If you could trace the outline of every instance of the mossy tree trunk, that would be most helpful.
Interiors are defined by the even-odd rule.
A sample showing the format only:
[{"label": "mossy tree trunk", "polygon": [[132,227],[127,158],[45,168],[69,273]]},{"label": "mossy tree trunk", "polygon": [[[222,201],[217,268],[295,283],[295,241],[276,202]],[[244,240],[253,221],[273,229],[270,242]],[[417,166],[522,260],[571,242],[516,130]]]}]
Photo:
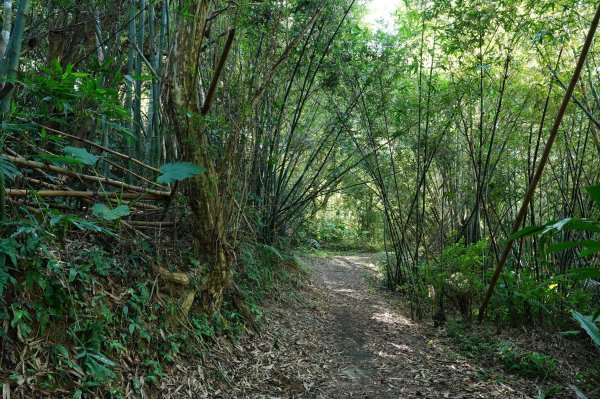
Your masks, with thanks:
[{"label": "mossy tree trunk", "polygon": [[186,1],[180,12],[176,38],[171,59],[170,71],[171,85],[168,99],[175,129],[183,146],[182,151],[184,160],[206,167],[205,172],[187,180],[185,184],[185,192],[192,211],[193,237],[194,252],[198,259],[207,266],[207,273],[198,293],[201,309],[210,314],[218,312],[223,301],[223,294],[226,288],[230,286],[232,277],[231,268],[231,258],[228,254],[227,229],[227,190],[222,188],[216,162],[209,154],[209,144],[203,120],[202,105],[200,100],[198,79],[202,44],[209,1],[205,0]]}]

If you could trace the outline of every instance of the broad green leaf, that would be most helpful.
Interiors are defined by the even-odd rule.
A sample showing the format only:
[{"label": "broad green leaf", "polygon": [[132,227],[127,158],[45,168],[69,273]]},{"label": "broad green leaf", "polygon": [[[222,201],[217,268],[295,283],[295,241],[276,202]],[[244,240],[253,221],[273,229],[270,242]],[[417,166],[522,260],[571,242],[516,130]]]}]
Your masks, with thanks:
[{"label": "broad green leaf", "polygon": [[588,240],[583,241],[572,241],[562,242],[551,245],[546,248],[546,252],[549,253],[555,252],[561,250],[581,247],[592,248],[600,248],[600,241]]},{"label": "broad green leaf", "polygon": [[62,345],[61,344],[57,344],[55,347],[57,351],[61,353],[65,358],[70,358],[70,354],[66,348]]},{"label": "broad green leaf", "polygon": [[70,220],[72,224],[81,230],[86,230],[98,232],[114,236],[114,233],[109,230],[105,229],[98,225],[88,221],[82,219],[74,218]]},{"label": "broad green leaf", "polygon": [[92,208],[92,213],[96,216],[109,221],[120,219],[122,217],[130,215],[130,208],[126,205],[120,205],[114,208],[108,208],[105,204],[97,203]]},{"label": "broad green leaf", "polygon": [[207,168],[188,162],[176,162],[174,163],[169,163],[161,166],[159,169],[161,171],[162,175],[157,178],[157,183],[165,184],[185,179],[204,172]]},{"label": "broad green leaf", "polygon": [[587,333],[596,345],[600,347],[600,332],[597,325],[592,321],[592,317],[584,315],[578,312],[572,312],[572,316],[580,325]]},{"label": "broad green leaf", "polygon": [[78,161],[84,164],[92,166],[95,165],[99,158],[99,157],[94,155],[90,153],[84,148],[67,146],[63,150],[67,155],[73,157]]},{"label": "broad green leaf", "polygon": [[593,220],[587,219],[575,219],[571,222],[570,222],[566,228],[567,230],[586,231],[600,233],[600,225]]},{"label": "broad green leaf", "polygon": [[545,228],[541,234],[543,235],[547,233],[556,231],[560,231],[567,225],[571,222],[575,220],[574,218],[565,218],[563,219],[553,223],[547,224]]},{"label": "broad green leaf", "polygon": [[594,201],[596,204],[597,209],[600,210],[600,185],[598,185],[594,186],[586,187],[586,190],[590,196]]},{"label": "broad green leaf", "polygon": [[7,257],[11,259],[12,262],[16,267],[17,263],[17,249],[15,245],[15,243],[16,243],[14,239],[0,239],[0,253]]},{"label": "broad green leaf", "polygon": [[79,229],[84,231],[87,230],[96,232],[100,232],[106,234],[114,236],[114,233],[98,225],[86,220],[80,218],[74,215],[53,215],[50,220],[50,226],[54,226],[60,224],[71,224]]},{"label": "broad green leaf", "polygon": [[90,356],[96,359],[102,363],[109,366],[115,366],[118,364],[113,361],[104,356],[104,355],[92,353],[89,353],[89,357]]}]

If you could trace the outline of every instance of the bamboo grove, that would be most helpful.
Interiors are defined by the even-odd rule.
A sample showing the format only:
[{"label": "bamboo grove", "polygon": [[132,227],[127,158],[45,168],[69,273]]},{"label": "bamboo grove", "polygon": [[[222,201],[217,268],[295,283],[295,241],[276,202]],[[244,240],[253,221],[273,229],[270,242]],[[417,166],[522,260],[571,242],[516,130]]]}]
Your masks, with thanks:
[{"label": "bamboo grove", "polygon": [[[588,314],[594,310],[592,296],[584,286],[597,280],[565,278],[570,271],[598,268],[598,251],[583,254],[586,245],[597,250],[600,159],[600,47],[596,39],[582,57],[582,49],[597,7],[592,0],[401,1],[396,14],[396,28],[375,30],[362,23],[366,5],[357,0],[226,1],[222,0],[4,0],[0,44],[0,147],[0,217],[3,229],[0,239],[0,315],[11,337],[32,334],[31,325],[61,325],[78,349],[87,335],[108,337],[120,328],[150,342],[138,298],[150,298],[163,287],[174,286],[180,323],[221,320],[222,310],[233,303],[249,324],[253,318],[241,288],[250,246],[278,260],[289,248],[327,244],[326,231],[340,233],[330,219],[352,228],[362,249],[379,250],[386,287],[407,297],[414,316],[444,320],[449,301],[467,320],[476,314],[504,249],[510,249],[487,313],[478,316],[513,323],[562,323],[563,315],[575,310]],[[113,328],[95,321],[83,328],[78,306],[115,301],[109,308],[122,308],[125,296],[131,303]],[[131,267],[85,274],[65,265],[84,259],[92,265],[91,251],[76,252],[92,243]],[[103,337],[84,347],[85,368],[111,376],[97,356],[114,351]],[[511,231],[529,187],[534,186],[518,228],[537,225],[515,236]],[[96,296],[95,285],[127,287],[126,294]],[[555,123],[556,140],[546,162],[543,156]],[[569,105],[561,121],[554,123],[565,95]],[[82,300],[68,287],[76,285],[90,297]],[[549,224],[568,218],[579,224]],[[579,78],[573,74],[578,59],[582,66]],[[538,183],[536,172],[541,163],[545,166]],[[558,242],[565,244],[551,252],[547,247]],[[71,309],[57,307],[59,303],[71,303]]]},{"label": "bamboo grove", "polygon": [[[578,58],[584,63],[570,100],[571,104],[557,132],[558,137],[538,187],[526,208],[524,227],[569,217],[592,218],[598,210],[585,188],[598,185],[600,142],[596,117],[597,71],[594,45],[585,59],[579,53],[595,9],[593,4],[566,2],[461,2],[405,3],[398,13],[399,28],[397,34],[354,32],[364,36],[348,62],[338,75],[344,97],[359,96],[349,140],[366,158],[347,186],[365,195],[365,189],[355,185],[362,182],[376,195],[383,216],[388,288],[404,287],[414,300],[413,309],[419,316],[430,309],[443,319],[445,291],[458,291],[455,300],[469,318],[473,306],[480,303],[494,267],[499,262],[525,194],[534,177]],[[499,294],[494,303],[498,312],[513,312],[512,319],[543,321],[547,287],[552,279],[576,268],[597,266],[597,257],[579,257],[577,248],[549,254],[544,250],[548,240],[535,236],[529,239],[519,238],[509,254]],[[560,231],[560,239],[571,242],[594,237],[594,232]],[[427,290],[428,285],[442,292],[431,306]],[[356,37],[346,35],[339,45],[348,49]]]},{"label": "bamboo grove", "polygon": [[[34,189],[39,201],[52,208],[69,207],[59,198],[79,198],[89,210],[96,197],[110,199],[109,208],[124,204],[141,217],[120,222],[126,226],[161,227],[174,221],[165,219],[172,201],[180,194],[184,194],[191,209],[193,248],[199,262],[211,266],[202,289],[205,308],[217,311],[222,301],[222,290],[231,285],[231,271],[238,234],[255,234],[255,239],[272,245],[280,233],[301,220],[308,203],[345,173],[330,166],[342,130],[336,117],[320,110],[329,101],[320,95],[319,74],[327,60],[330,47],[347,19],[352,3],[306,3],[276,7],[269,3],[259,6],[211,2],[134,2],[20,4],[5,60],[19,61],[19,57],[9,58],[13,47],[20,58],[22,75],[28,80],[13,107],[5,112],[5,168],[15,172],[15,180],[7,185],[8,204],[36,207],[29,196]],[[167,185],[156,183],[160,165],[185,161],[203,171],[184,182]],[[18,173],[17,167],[32,168],[41,172],[49,181]],[[45,172],[97,185],[59,183]],[[347,170],[356,165],[358,158],[349,155],[340,165]],[[8,63],[7,85],[14,85],[16,68]],[[69,159],[75,168],[54,165]],[[256,219],[248,220],[249,209],[256,209]],[[11,15],[11,2],[6,2],[5,15]],[[24,25],[30,26],[26,34],[20,33]],[[9,105],[11,91],[4,97]],[[23,42],[27,50],[17,51]]]}]

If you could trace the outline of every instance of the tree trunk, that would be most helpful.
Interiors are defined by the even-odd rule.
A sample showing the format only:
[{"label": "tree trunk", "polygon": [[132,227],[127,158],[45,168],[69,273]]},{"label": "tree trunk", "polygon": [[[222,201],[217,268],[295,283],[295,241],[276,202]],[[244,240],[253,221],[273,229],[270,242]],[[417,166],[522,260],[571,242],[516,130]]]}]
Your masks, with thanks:
[{"label": "tree trunk", "polygon": [[179,16],[176,41],[171,59],[170,72],[172,83],[169,94],[169,102],[176,131],[183,146],[182,153],[185,160],[205,167],[206,171],[187,180],[185,186],[185,191],[192,213],[192,228],[194,252],[199,261],[207,266],[207,271],[198,293],[201,309],[209,314],[218,312],[223,302],[223,293],[231,284],[232,277],[231,268],[231,258],[228,253],[227,232],[226,192],[220,188],[220,180],[215,162],[209,154],[209,144],[204,126],[198,89],[198,70],[209,0],[193,0],[187,2]]}]

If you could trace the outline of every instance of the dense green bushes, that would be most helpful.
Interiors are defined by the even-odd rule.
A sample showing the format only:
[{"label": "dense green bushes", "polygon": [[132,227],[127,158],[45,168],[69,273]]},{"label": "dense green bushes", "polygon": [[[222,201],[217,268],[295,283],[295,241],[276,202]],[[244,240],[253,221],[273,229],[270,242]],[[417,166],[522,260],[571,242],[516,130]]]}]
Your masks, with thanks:
[{"label": "dense green bushes", "polygon": [[[575,274],[556,275],[543,279],[537,278],[533,272],[526,268],[518,271],[507,267],[503,273],[489,310],[490,317],[497,322],[514,326],[525,324],[551,326],[558,328],[572,327],[572,323],[567,316],[573,311],[592,313],[597,306],[592,300],[594,293],[585,287],[584,282],[577,279]],[[479,304],[492,270],[483,271],[484,258],[488,255],[488,242],[482,241],[476,244],[466,245],[459,243],[446,247],[440,259],[434,262],[422,265],[419,269],[419,289],[416,293],[420,302],[427,304],[433,313],[439,308],[441,302],[449,303],[464,319],[469,319],[473,316],[474,308]],[[394,267],[395,258],[394,254],[389,254],[390,265],[385,253],[379,253],[377,259],[383,268]],[[405,287],[398,287],[399,291],[404,291]],[[385,269],[382,275],[386,276]]]},{"label": "dense green bushes", "polygon": [[[201,269],[184,250],[169,259],[155,255],[156,249],[144,241],[123,235],[113,225],[69,215],[61,217],[51,212],[25,217],[21,222],[5,222],[2,226],[3,236],[0,240],[0,320],[7,329],[0,331],[5,344],[3,369],[9,371],[13,393],[28,396],[32,387],[53,392],[58,389],[76,398],[103,395],[121,398],[128,383],[139,395],[142,390],[149,391],[182,354],[200,354],[202,343],[219,335],[235,335],[241,332],[245,323],[255,326],[262,318],[261,306],[277,286],[298,283],[297,267],[293,260],[271,247],[253,243],[242,246],[236,270],[237,286],[230,290],[221,313],[212,319],[203,314],[191,312],[188,321],[181,320],[178,302],[169,299],[159,278],[147,278],[156,274],[157,262],[170,269],[185,269],[192,274],[195,267]],[[137,370],[137,378],[127,373],[132,367]],[[61,247],[54,245],[59,238]]]},{"label": "dense green bushes", "polygon": [[372,251],[376,249],[380,246],[374,238],[371,231],[351,227],[341,218],[323,219],[312,220],[306,224],[302,233],[303,235],[301,245],[310,247],[317,245],[324,248],[335,250],[355,250]]}]

